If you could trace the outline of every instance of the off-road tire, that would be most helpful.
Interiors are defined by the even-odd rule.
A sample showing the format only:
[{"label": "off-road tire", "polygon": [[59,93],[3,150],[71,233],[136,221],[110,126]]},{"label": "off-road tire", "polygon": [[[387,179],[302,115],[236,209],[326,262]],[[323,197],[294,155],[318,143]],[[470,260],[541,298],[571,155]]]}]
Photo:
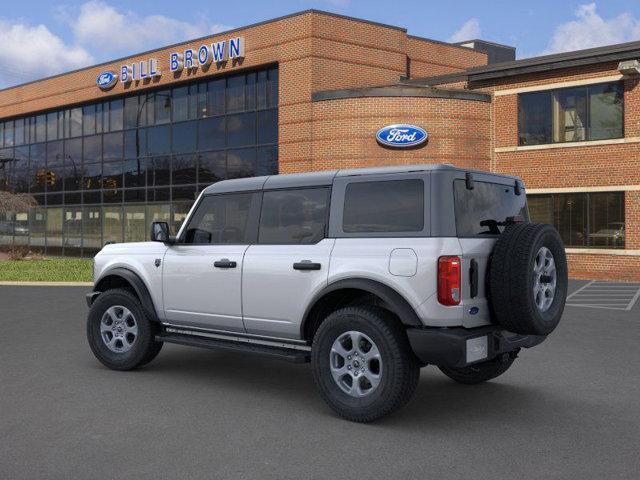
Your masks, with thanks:
[{"label": "off-road tire", "polygon": [[[397,410],[408,402],[415,390],[419,377],[419,364],[410,347],[406,333],[397,318],[383,309],[367,306],[342,308],[332,313],[323,321],[315,335],[312,347],[312,365],[314,376],[322,398],[337,414],[348,420],[361,423],[374,421]],[[371,338],[378,348],[382,362],[380,381],[375,390],[367,396],[355,398],[342,391],[332,376],[330,369],[330,352],[333,344],[344,332],[358,331]]]},{"label": "off-road tire", "polygon": [[[563,243],[556,229],[552,225],[523,223],[508,226],[500,236],[494,248],[489,268],[489,296],[493,313],[498,323],[507,330],[517,333],[535,335],[548,335],[557,327],[564,309],[568,286],[567,261]],[[556,281],[553,300],[546,311],[541,311],[536,304],[534,291],[535,275],[535,258],[542,247],[547,248],[554,257]]]},{"label": "off-road tire", "polygon": [[[87,338],[91,349],[96,358],[105,366],[114,370],[131,370],[147,364],[156,357],[162,347],[162,343],[154,340],[157,327],[147,316],[139,300],[129,291],[122,289],[112,289],[100,294],[96,299],[91,307],[87,320]],[[129,350],[121,353],[111,351],[103,341],[100,330],[101,320],[107,309],[115,305],[127,307],[134,316],[138,329],[137,337]]]},{"label": "off-road tire", "polygon": [[473,385],[485,382],[501,375],[509,369],[515,360],[515,356],[510,356],[509,353],[492,360],[461,368],[438,367],[446,376],[459,383],[467,385]]}]

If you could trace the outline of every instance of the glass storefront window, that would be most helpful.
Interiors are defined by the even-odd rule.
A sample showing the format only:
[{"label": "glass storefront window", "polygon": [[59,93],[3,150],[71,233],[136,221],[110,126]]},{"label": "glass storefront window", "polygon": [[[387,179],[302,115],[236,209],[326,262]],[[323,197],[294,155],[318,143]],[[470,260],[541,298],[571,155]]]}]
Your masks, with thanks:
[{"label": "glass storefront window", "polygon": [[102,223],[101,206],[94,206],[90,207],[84,207],[82,216],[83,242],[83,251],[84,255],[90,254],[88,255],[94,254],[102,248]]},{"label": "glass storefront window", "polygon": [[121,206],[111,206],[103,208],[103,243],[112,242],[122,242],[123,236],[123,214]]},{"label": "glass storefront window", "polygon": [[56,208],[47,208],[46,221],[46,237],[47,253],[55,255],[58,254],[62,254],[63,209],[58,207]]},{"label": "glass storefront window", "polygon": [[144,241],[146,236],[145,211],[145,205],[140,206],[137,205],[133,206],[124,206],[124,242],[131,242]]},{"label": "glass storefront window", "polygon": [[46,223],[46,208],[36,207],[29,212],[29,244],[34,247],[39,247],[39,250],[44,250],[45,245]]},{"label": "glass storefront window", "polygon": [[187,153],[196,151],[197,137],[197,131],[198,122],[194,121],[190,121],[172,125],[172,151],[175,153]]},{"label": "glass storefront window", "polygon": [[129,93],[120,98],[0,122],[0,188],[32,194],[40,206],[29,212],[11,216],[9,227],[0,222],[0,230],[10,230],[10,234],[0,234],[0,244],[23,242],[44,250],[45,254],[92,255],[107,241],[126,241],[147,237],[151,211],[175,226],[182,222],[198,192],[210,184],[223,179],[260,174],[266,175],[278,172],[277,127],[277,82],[277,67],[251,72],[235,73],[212,80],[193,82],[149,93]]},{"label": "glass storefront window", "polygon": [[78,255],[81,253],[82,243],[82,209],[79,207],[66,207],[64,211],[63,244],[66,255]]}]

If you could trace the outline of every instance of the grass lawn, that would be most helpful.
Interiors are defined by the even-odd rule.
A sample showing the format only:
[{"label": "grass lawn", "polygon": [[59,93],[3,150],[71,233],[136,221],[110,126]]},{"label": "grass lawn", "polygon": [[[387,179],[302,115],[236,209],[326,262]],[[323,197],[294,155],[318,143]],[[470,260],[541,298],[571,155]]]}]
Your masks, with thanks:
[{"label": "grass lawn", "polygon": [[80,282],[88,282],[92,281],[92,259],[54,258],[47,258],[40,260],[0,261],[0,281],[43,281],[55,282],[59,281]]}]

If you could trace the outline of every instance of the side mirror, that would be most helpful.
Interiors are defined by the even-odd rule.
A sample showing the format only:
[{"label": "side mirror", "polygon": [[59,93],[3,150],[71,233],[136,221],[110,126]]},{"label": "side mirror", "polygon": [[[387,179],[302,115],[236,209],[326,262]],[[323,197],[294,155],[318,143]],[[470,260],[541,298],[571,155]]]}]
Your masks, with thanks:
[{"label": "side mirror", "polygon": [[170,239],[168,222],[153,222],[151,228],[151,233],[150,237],[151,241],[154,241],[168,243]]}]

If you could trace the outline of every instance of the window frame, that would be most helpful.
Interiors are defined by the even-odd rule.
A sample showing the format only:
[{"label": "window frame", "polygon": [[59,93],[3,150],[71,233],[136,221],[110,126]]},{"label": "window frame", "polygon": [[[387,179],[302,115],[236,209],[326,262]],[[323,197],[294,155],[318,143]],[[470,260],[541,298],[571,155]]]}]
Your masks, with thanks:
[{"label": "window frame", "polygon": [[[581,85],[549,89],[545,89],[520,93],[517,94],[517,147],[530,147],[546,145],[561,145],[566,144],[614,140],[626,138],[626,127],[625,116],[626,108],[625,85],[623,80],[614,81],[600,82],[592,84]],[[586,89],[586,111],[587,125],[585,128],[585,140],[573,140],[553,141],[553,135],[554,127],[553,100],[556,94],[560,92],[580,89]],[[595,139],[591,139],[592,120],[591,115],[591,90],[595,87],[600,87],[604,85],[617,85],[621,90],[622,105],[621,116],[621,135],[613,137]],[[551,117],[549,121],[551,127],[550,136],[550,141],[541,143],[522,143],[521,138],[523,137],[521,117],[521,110],[522,100],[524,96],[539,94],[544,92],[549,94],[550,107]]]},{"label": "window frame", "polygon": [[[205,194],[200,195],[197,200],[191,208],[180,229],[176,237],[176,243],[172,246],[183,246],[187,247],[200,246],[208,246],[212,247],[234,245],[252,245],[257,243],[260,213],[262,204],[262,192],[257,190],[248,190],[244,191],[240,190],[239,191]],[[194,214],[206,199],[210,197],[217,197],[237,195],[248,195],[252,196],[246,225],[245,238],[246,241],[238,243],[186,243],[185,240],[186,233],[193,220]]]},{"label": "window frame", "polygon": [[[260,200],[260,206],[258,222],[257,226],[258,228],[256,240],[256,245],[270,246],[287,245],[309,246],[318,244],[329,237],[329,227],[332,203],[332,185],[308,185],[306,186],[285,187],[279,188],[270,188],[261,191]],[[297,243],[293,242],[283,243],[262,243],[258,240],[260,239],[259,234],[262,216],[262,207],[264,204],[264,193],[285,191],[308,190],[319,190],[321,189],[327,191],[327,206],[325,214],[325,225],[322,238],[320,238],[316,243]]]},{"label": "window frame", "polygon": [[[329,238],[390,238],[431,237],[431,231],[431,171],[416,172],[381,174],[369,174],[354,176],[335,177],[333,185],[331,200]],[[382,181],[393,181],[395,180],[422,180],[424,187],[424,199],[425,203],[423,211],[424,217],[422,230],[418,231],[374,232],[345,232],[343,228],[344,210],[347,186],[352,183],[368,183]]]}]

